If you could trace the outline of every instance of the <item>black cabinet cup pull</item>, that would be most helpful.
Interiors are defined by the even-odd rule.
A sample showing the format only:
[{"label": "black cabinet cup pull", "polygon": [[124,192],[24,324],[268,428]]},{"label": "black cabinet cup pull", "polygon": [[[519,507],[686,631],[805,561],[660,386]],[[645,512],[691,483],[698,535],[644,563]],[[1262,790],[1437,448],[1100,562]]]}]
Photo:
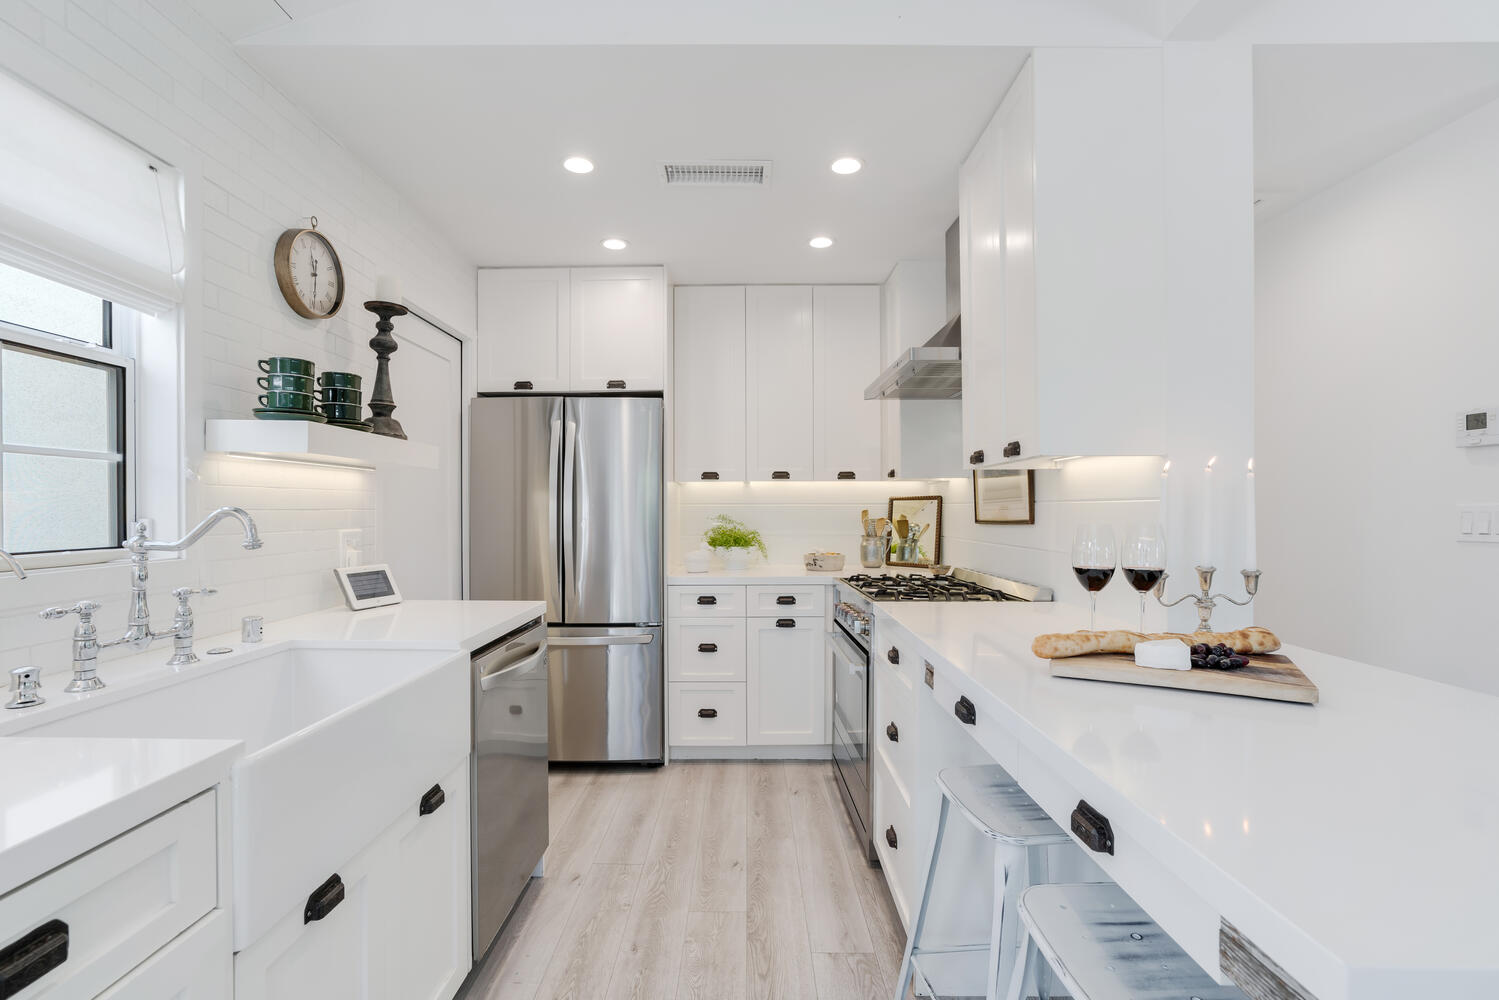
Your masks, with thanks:
[{"label": "black cabinet cup pull", "polygon": [[512,388],[516,391],[526,391],[531,390],[535,387],[532,381],[525,380],[515,381]]},{"label": "black cabinet cup pull", "polygon": [[954,708],[955,715],[959,720],[965,724],[972,725],[976,724],[976,712],[974,704],[965,696],[960,696]]},{"label": "black cabinet cup pull", "polygon": [[1092,852],[1114,855],[1114,836],[1108,818],[1081,799],[1071,815],[1070,826],[1072,831]]},{"label": "black cabinet cup pull", "polygon": [[898,648],[892,646],[887,652],[887,661],[893,665],[898,665],[900,662],[900,654]]},{"label": "black cabinet cup pull", "polygon": [[775,627],[780,628],[796,628],[796,623],[795,619],[789,618],[778,618],[775,623]]},{"label": "black cabinet cup pull", "polygon": [[776,605],[795,605],[797,601],[796,597],[792,595],[781,595],[776,598]]},{"label": "black cabinet cup pull", "polygon": [[626,381],[619,379],[612,379],[607,381],[606,386],[607,389],[616,390],[622,390],[626,389]]},{"label": "black cabinet cup pull", "polygon": [[789,471],[772,471],[772,480],[789,480],[791,477]]},{"label": "black cabinet cup pull", "polygon": [[13,997],[67,961],[69,947],[69,927],[62,920],[52,919],[42,924],[0,951],[0,998]]},{"label": "black cabinet cup pull", "polygon": [[701,606],[717,604],[717,598],[713,595],[701,595],[696,598],[696,603]]},{"label": "black cabinet cup pull", "polygon": [[716,653],[718,650],[718,646],[716,643],[708,642],[698,643],[697,650],[701,653]]},{"label": "black cabinet cup pull", "polygon": [[720,477],[719,473],[715,471],[703,471],[700,476],[700,480],[714,481],[718,481]]},{"label": "black cabinet cup pull", "polygon": [[887,478],[896,478],[896,469],[892,468],[887,472]]},{"label": "black cabinet cup pull", "polygon": [[899,734],[898,727],[892,722],[887,724],[886,731],[887,739],[892,742],[899,742]]},{"label": "black cabinet cup pull", "polygon": [[345,887],[339,875],[334,874],[310,895],[304,908],[304,924],[322,920],[332,912],[345,899]]},{"label": "black cabinet cup pull", "polygon": [[712,708],[702,708],[698,710],[697,714],[699,718],[708,719],[716,718],[718,714],[716,709]]},{"label": "black cabinet cup pull", "polygon": [[[435,812],[445,803],[445,793],[440,784],[436,784],[422,796],[419,805],[419,816],[425,816]],[[520,706],[510,706],[513,714],[519,714],[515,711]]]},{"label": "black cabinet cup pull", "polygon": [[837,480],[856,480],[856,475],[854,471],[839,471],[837,474]]},{"label": "black cabinet cup pull", "polygon": [[1012,441],[1007,444],[1003,451],[1005,457],[1018,457],[1021,453],[1021,445],[1019,441]]},{"label": "black cabinet cup pull", "polygon": [[893,825],[888,827],[885,833],[885,838],[889,846],[893,849],[898,849],[898,837]]},{"label": "black cabinet cup pull", "polygon": [[982,464],[985,460],[985,453],[982,448],[971,453],[969,460],[969,464]]}]

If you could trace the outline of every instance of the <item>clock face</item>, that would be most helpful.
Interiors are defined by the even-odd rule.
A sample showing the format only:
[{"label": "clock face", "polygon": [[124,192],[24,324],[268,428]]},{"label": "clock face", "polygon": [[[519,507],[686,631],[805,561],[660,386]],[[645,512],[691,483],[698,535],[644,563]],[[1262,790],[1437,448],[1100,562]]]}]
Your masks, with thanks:
[{"label": "clock face", "polygon": [[315,230],[287,230],[278,243],[275,261],[278,283],[290,306],[303,317],[324,318],[334,315],[341,305],[344,292],[340,262],[330,242]]}]

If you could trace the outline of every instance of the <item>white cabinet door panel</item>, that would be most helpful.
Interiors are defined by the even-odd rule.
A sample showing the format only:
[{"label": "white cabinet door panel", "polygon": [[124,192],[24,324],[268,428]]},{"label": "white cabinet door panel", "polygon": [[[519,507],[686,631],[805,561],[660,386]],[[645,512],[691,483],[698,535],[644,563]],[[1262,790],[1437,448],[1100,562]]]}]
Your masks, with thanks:
[{"label": "white cabinet door panel", "polygon": [[806,745],[828,743],[826,634],[822,615],[817,617],[751,618],[747,620],[747,728],[747,740],[750,745]]},{"label": "white cabinet door panel", "polygon": [[672,746],[711,746],[734,747],[744,746],[746,741],[745,683],[669,683],[669,741]]},{"label": "white cabinet door panel", "polygon": [[681,481],[714,480],[745,481],[746,389],[745,366],[746,336],[746,289],[742,286],[679,286],[675,291],[674,343],[675,361],[675,390],[676,478]]},{"label": "white cabinet door panel", "polygon": [[1004,309],[1004,227],[1001,185],[1001,127],[998,116],[991,122],[960,169],[960,239],[962,318],[962,376],[963,380],[962,417],[963,457],[970,466],[996,463],[1002,459],[1001,430],[1005,384],[1003,365]]},{"label": "white cabinet door panel", "polygon": [[812,314],[812,288],[805,286],[750,286],[746,293],[747,320],[746,383],[748,403],[746,432],[748,477],[752,480],[811,480],[814,475],[814,392]]},{"label": "white cabinet door panel", "polygon": [[570,381],[571,322],[570,271],[564,268],[530,269],[479,269],[477,279],[477,387],[479,392],[506,392],[530,389],[539,392],[566,391]]},{"label": "white cabinet door panel", "polygon": [[746,639],[744,618],[687,618],[669,622],[669,679],[673,681],[702,682],[743,682],[745,678]]},{"label": "white cabinet door panel", "polygon": [[881,411],[879,401],[864,400],[864,388],[880,374],[881,291],[878,285],[817,286],[813,290],[814,393],[815,407],[813,422],[815,437],[814,476],[820,480],[856,479],[866,481],[880,478],[881,444]]},{"label": "white cabinet door panel", "polygon": [[227,910],[215,910],[132,971],[99,996],[97,1000],[233,1000],[233,990],[231,918]]},{"label": "white cabinet door panel", "polygon": [[395,834],[395,863],[389,874],[395,893],[391,915],[394,936],[384,944],[392,1000],[445,1000],[453,996],[471,966],[469,767],[468,758],[439,782],[445,801],[424,816],[414,807],[398,822]]},{"label": "white cabinet door panel", "polygon": [[665,386],[664,271],[659,268],[576,268],[571,270],[571,390],[576,391],[663,391]]}]

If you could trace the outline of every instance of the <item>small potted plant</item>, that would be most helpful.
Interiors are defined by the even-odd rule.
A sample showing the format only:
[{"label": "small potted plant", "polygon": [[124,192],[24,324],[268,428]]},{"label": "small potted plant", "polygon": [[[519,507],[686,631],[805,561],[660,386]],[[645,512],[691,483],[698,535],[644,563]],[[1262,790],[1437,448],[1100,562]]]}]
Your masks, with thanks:
[{"label": "small potted plant", "polygon": [[704,541],[707,546],[722,554],[729,569],[748,569],[751,557],[751,549],[757,549],[763,558],[768,554],[760,532],[750,528],[742,522],[725,514],[714,516],[704,534]]}]

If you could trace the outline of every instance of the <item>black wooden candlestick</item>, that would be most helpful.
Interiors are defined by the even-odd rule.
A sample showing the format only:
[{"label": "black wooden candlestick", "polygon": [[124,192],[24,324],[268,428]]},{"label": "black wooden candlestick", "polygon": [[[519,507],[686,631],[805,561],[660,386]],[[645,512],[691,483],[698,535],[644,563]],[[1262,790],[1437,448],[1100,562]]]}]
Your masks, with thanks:
[{"label": "black wooden candlestick", "polygon": [[372,414],[372,429],[374,433],[403,439],[407,437],[400,424],[392,415],[396,407],[391,392],[389,373],[389,357],[398,349],[398,344],[392,334],[394,317],[408,315],[408,309],[396,303],[376,300],[364,302],[365,308],[379,317],[376,325],[377,333],[368,343],[377,355],[377,370],[373,391],[368,404]]}]

